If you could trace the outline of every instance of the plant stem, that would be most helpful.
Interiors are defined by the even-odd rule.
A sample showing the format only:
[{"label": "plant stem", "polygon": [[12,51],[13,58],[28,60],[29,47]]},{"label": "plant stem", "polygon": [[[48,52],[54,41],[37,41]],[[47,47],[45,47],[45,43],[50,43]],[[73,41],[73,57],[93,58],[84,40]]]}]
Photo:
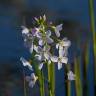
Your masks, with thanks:
[{"label": "plant stem", "polygon": [[27,96],[26,89],[26,84],[25,77],[25,73],[23,69],[23,77],[24,83],[23,81],[24,85],[24,96]]},{"label": "plant stem", "polygon": [[36,74],[37,74],[40,85],[40,96],[45,96],[44,87],[44,80],[43,71],[38,69],[38,64],[36,63],[38,63],[34,58],[34,53],[31,58],[32,59],[35,70]]},{"label": "plant stem", "polygon": [[82,84],[80,78],[81,78],[80,73],[80,58],[75,58],[74,61],[75,66],[75,70],[76,80],[75,79],[76,87],[76,96],[82,96],[83,95],[82,92]]},{"label": "plant stem", "polygon": [[45,96],[44,84],[44,78],[43,71],[41,71],[41,75],[42,81],[42,91],[43,95],[41,96]]},{"label": "plant stem", "polygon": [[[67,84],[67,96],[71,96],[71,83],[68,79]],[[66,67],[68,72],[70,69],[70,65],[68,64]]]},{"label": "plant stem", "polygon": [[50,66],[47,62],[48,74],[48,88],[49,94],[48,92],[49,95],[47,96],[52,96],[51,92],[52,90],[51,89],[51,85],[50,74],[51,76],[50,70]]},{"label": "plant stem", "polygon": [[40,84],[40,96],[45,96],[44,84],[44,80],[43,71],[42,70],[38,70],[38,68],[35,63],[36,74],[37,72],[39,82]]},{"label": "plant stem", "polygon": [[96,56],[96,33],[95,24],[94,11],[94,0],[89,0],[89,8],[90,22],[91,31],[92,33],[93,43],[94,57],[94,64],[95,78],[95,85],[96,83],[96,58],[95,60]]},{"label": "plant stem", "polygon": [[44,96],[43,93],[42,82],[42,76],[40,70],[38,73],[38,78],[39,76],[38,80],[39,78],[40,88],[40,96]]},{"label": "plant stem", "polygon": [[50,78],[51,82],[51,86],[52,96],[55,96],[55,67],[54,63],[51,63],[50,67],[52,67],[50,69],[51,73],[50,77],[51,76]]},{"label": "plant stem", "polygon": [[71,96],[71,82],[69,82],[71,81],[67,82],[68,94],[67,92],[68,96]]}]

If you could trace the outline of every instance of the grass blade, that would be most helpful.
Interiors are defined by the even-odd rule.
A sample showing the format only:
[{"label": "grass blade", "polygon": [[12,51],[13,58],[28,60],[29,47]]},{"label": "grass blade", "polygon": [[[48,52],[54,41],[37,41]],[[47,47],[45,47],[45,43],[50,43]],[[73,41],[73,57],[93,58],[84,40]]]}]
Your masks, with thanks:
[{"label": "grass blade", "polygon": [[82,84],[81,80],[80,76],[81,78],[80,69],[80,58],[75,58],[74,60],[75,68],[75,72],[76,78],[75,82],[76,86],[76,96],[83,96],[82,89]]},{"label": "grass blade", "polygon": [[94,56],[94,63],[95,77],[95,85],[96,83],[96,58],[95,60],[96,56],[96,34],[95,23],[95,19],[94,15],[95,17],[94,12],[94,0],[89,0],[89,9],[90,21],[90,25],[92,34],[93,38],[92,36],[93,40],[93,44]]}]

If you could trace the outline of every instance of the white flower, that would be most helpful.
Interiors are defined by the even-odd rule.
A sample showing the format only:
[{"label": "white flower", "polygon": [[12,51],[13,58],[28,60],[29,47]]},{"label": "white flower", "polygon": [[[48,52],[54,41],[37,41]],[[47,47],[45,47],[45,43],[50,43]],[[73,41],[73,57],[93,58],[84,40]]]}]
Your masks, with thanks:
[{"label": "white flower", "polygon": [[68,75],[68,80],[75,80],[75,76],[72,71],[70,71],[66,74]]},{"label": "white flower", "polygon": [[49,51],[50,50],[50,46],[45,46],[42,48],[39,46],[34,46],[34,50],[37,52],[35,56],[37,60],[41,61],[40,62],[39,66],[39,70],[41,70],[43,66],[45,60],[45,63],[47,59],[48,63],[50,63],[50,57],[51,55]]},{"label": "white flower", "polygon": [[[41,70],[42,69],[44,64],[46,61],[46,59],[44,63],[44,61],[40,62],[38,69]],[[48,60],[48,64],[50,65],[51,64],[51,60]]]},{"label": "white flower", "polygon": [[60,37],[60,32],[62,29],[63,24],[59,24],[61,25],[57,25],[55,28],[55,33],[57,37]]},{"label": "white flower", "polygon": [[29,49],[29,52],[32,53],[34,48],[33,41]]},{"label": "white flower", "polygon": [[27,48],[28,48],[30,53],[32,53],[34,48],[34,43],[33,45],[34,41],[34,37],[35,39],[34,35],[33,35],[29,33],[30,34],[28,34],[24,36],[23,34],[24,39],[24,43],[26,47]]},{"label": "white flower", "polygon": [[68,58],[66,57],[62,57],[52,56],[51,59],[53,62],[57,62],[58,64],[58,69],[59,71],[62,67],[62,63],[63,63],[67,64],[68,60]]},{"label": "white flower", "polygon": [[50,38],[51,34],[51,31],[49,29],[46,33],[45,31],[45,34],[41,33],[38,33],[37,37],[39,38],[39,45],[42,46],[46,43],[50,44],[54,42],[52,38]]},{"label": "white flower", "polygon": [[31,76],[26,76],[25,78],[28,83],[29,81],[29,87],[33,88],[38,78],[37,75],[36,77],[34,73],[32,73]]},{"label": "white flower", "polygon": [[[50,51],[50,46],[44,46],[43,48],[39,46],[34,46],[34,50],[36,51],[36,55],[34,56],[38,57],[39,60],[41,61],[46,59],[49,60],[51,53],[50,55],[49,49]],[[42,60],[40,60],[40,59],[41,59]]]},{"label": "white flower", "polygon": [[41,70],[43,68],[44,62],[42,62],[41,64],[40,62],[38,69]]},{"label": "white flower", "polygon": [[23,30],[22,29],[22,34],[28,34],[29,33],[29,29],[24,26],[21,26]]},{"label": "white flower", "polygon": [[34,43],[33,45],[34,40],[37,35],[39,31],[39,28],[35,28],[37,27],[30,29],[30,33],[29,30],[29,29],[24,26],[22,26],[23,30],[22,29],[22,34],[24,39],[24,43],[27,48],[28,48],[30,53],[32,53],[34,48]]},{"label": "white flower", "polygon": [[32,27],[30,34],[31,32],[32,36],[35,36],[33,37],[37,36],[38,32],[39,34],[39,28],[35,28],[37,27],[33,28]]},{"label": "white flower", "polygon": [[56,44],[56,48],[59,49],[57,48],[64,49],[61,47],[69,47],[71,44],[70,40],[66,39],[68,38],[63,38],[63,40],[60,40],[59,43]]},{"label": "white flower", "polygon": [[56,48],[59,49],[59,55],[63,56],[67,56],[68,52],[68,49],[71,44],[70,40],[66,39],[68,38],[63,38],[65,39],[58,41],[60,42],[56,44]]},{"label": "white flower", "polygon": [[44,15],[39,17],[40,18],[35,17],[34,19],[38,22],[40,20],[42,20],[46,21],[46,17],[45,14]]},{"label": "white flower", "polygon": [[21,63],[22,61],[23,66],[27,66],[29,69],[33,71],[32,65],[25,59],[22,57],[20,59]]},{"label": "white flower", "polygon": [[46,20],[46,15],[44,13],[43,18],[45,22]]}]

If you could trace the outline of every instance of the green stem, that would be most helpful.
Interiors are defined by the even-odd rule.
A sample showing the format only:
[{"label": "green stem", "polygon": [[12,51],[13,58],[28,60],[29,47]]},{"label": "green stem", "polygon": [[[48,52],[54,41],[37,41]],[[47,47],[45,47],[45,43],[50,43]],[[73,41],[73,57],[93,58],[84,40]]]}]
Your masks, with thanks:
[{"label": "green stem", "polygon": [[[67,83],[67,96],[71,96],[71,82],[69,80]],[[70,69],[70,64],[69,63],[66,67],[68,72]]]},{"label": "green stem", "polygon": [[50,66],[47,62],[48,72],[48,80],[49,84],[48,87],[49,85],[49,89],[48,92],[49,90],[49,95],[47,96],[55,96],[55,68],[54,63],[51,63]]},{"label": "green stem", "polygon": [[51,82],[51,86],[52,96],[55,96],[55,67],[54,63],[51,63],[50,67],[52,67],[50,69],[51,73],[50,77],[51,76],[50,78]]},{"label": "green stem", "polygon": [[39,76],[40,88],[40,93],[41,95],[39,96],[45,96],[44,84],[44,80],[43,71],[39,71]]},{"label": "green stem", "polygon": [[34,55],[33,53],[31,60],[34,62],[32,62],[34,66],[35,70],[36,75],[37,74],[40,85],[40,96],[45,96],[44,85],[44,80],[43,71],[38,69],[38,63],[37,65],[38,62],[34,59]]},{"label": "green stem", "polygon": [[82,96],[83,95],[82,92],[82,84],[80,78],[81,77],[80,74],[80,58],[75,58],[74,61],[75,66],[75,70],[76,80],[75,79],[76,87],[76,96]]},{"label": "green stem", "polygon": [[52,93],[51,90],[52,92],[51,87],[51,83],[50,76],[51,78],[50,74],[51,76],[50,70],[50,66],[47,62],[48,74],[48,88],[49,94],[48,92],[49,95],[47,96],[52,96]]},{"label": "green stem", "polygon": [[95,17],[94,12],[94,0],[89,0],[89,9],[90,21],[90,25],[93,38],[93,43],[94,57],[94,66],[95,70],[94,68],[95,74],[95,84],[96,82],[96,58],[95,60],[96,56],[96,33],[95,24],[95,20],[94,15]]},{"label": "green stem", "polygon": [[43,71],[41,71],[42,81],[42,86],[43,96],[45,96],[45,91],[44,88],[45,90],[44,85],[44,78]]},{"label": "green stem", "polygon": [[44,84],[44,80],[43,71],[42,70],[38,70],[38,67],[36,65],[38,64],[35,64],[36,70],[38,77],[40,85],[40,96],[45,96]]},{"label": "green stem", "polygon": [[26,89],[26,84],[25,77],[25,73],[23,69],[23,73],[24,85],[24,96],[27,96]]},{"label": "green stem", "polygon": [[71,96],[71,82],[69,82],[71,81],[67,82],[68,94],[67,92],[68,96]]}]

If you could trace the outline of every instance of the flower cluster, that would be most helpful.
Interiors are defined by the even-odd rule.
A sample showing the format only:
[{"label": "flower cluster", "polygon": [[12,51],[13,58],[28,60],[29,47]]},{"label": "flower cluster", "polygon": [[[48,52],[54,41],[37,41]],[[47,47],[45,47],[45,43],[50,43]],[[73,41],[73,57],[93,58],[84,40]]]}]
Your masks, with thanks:
[{"label": "flower cluster", "polygon": [[25,78],[27,82],[28,82],[30,87],[31,87],[32,89],[35,84],[38,78],[39,77],[35,75],[32,65],[25,59],[22,57],[21,56],[20,60],[22,63],[24,67],[28,67],[28,69],[32,71],[31,75],[30,76],[26,76]]},{"label": "flower cluster", "polygon": [[[62,39],[60,39],[60,31],[62,31],[62,28],[63,24],[62,24],[55,26],[51,23],[48,23],[46,19],[46,18],[45,14],[44,16],[37,18],[35,16],[35,19],[37,26],[33,28],[28,28],[24,26],[22,26],[22,34],[24,39],[24,43],[27,48],[28,48],[30,53],[33,54],[33,52],[35,53],[34,56],[37,61],[39,61],[38,64],[38,68],[40,71],[43,67],[43,65],[47,63],[48,64],[54,63],[58,64],[58,69],[59,71],[62,67],[62,64],[67,64],[68,62],[68,48],[69,48],[71,44],[70,39],[69,41],[66,37]],[[28,76],[27,75],[26,79],[29,83],[29,86],[33,87],[35,83],[38,78],[39,77],[35,76],[35,73],[32,73],[30,77]],[[26,60],[22,57],[19,59],[22,61],[23,65],[28,67],[31,70],[33,70],[32,65]],[[68,75],[68,80],[74,80],[75,78],[75,76],[72,71],[69,71],[67,75]],[[57,56],[53,54],[56,52],[53,50],[57,50],[58,54]]]}]

